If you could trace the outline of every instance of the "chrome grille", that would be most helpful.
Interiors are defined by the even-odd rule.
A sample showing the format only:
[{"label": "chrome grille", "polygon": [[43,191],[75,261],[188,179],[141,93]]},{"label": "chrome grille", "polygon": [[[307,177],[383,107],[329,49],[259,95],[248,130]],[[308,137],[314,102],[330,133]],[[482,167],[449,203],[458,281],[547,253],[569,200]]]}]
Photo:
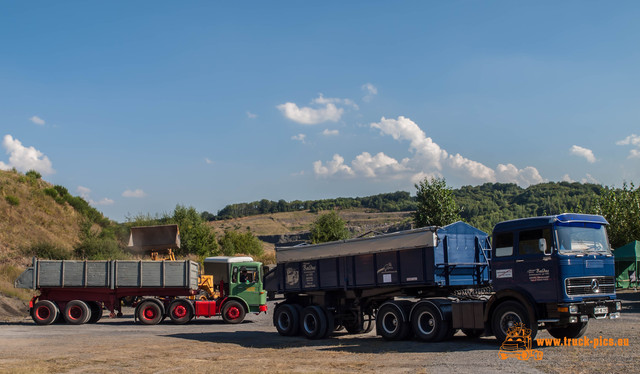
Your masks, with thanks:
[{"label": "chrome grille", "polygon": [[615,292],[615,282],[614,277],[608,276],[597,276],[595,277],[589,277],[569,278],[565,280],[565,291],[568,296],[584,296],[604,294],[611,294]]}]

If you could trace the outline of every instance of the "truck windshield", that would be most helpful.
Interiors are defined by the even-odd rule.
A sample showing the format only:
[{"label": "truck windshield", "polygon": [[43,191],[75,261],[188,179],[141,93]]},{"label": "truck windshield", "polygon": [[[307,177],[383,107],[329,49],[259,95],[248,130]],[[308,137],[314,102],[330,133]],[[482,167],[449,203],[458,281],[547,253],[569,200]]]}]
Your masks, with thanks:
[{"label": "truck windshield", "polygon": [[599,253],[609,253],[609,246],[605,227],[601,225],[584,223],[572,223],[570,224],[557,224],[557,230],[558,248],[561,253],[590,253],[594,252]]}]

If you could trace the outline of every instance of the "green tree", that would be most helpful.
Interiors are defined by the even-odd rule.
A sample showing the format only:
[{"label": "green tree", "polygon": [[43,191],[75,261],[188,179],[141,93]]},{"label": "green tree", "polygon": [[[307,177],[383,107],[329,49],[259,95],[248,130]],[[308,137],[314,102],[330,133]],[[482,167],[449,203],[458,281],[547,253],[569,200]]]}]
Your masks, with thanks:
[{"label": "green tree", "polygon": [[603,216],[609,222],[608,233],[611,244],[613,248],[617,248],[634,240],[640,240],[640,187],[636,189],[633,183],[628,184],[624,183],[622,189],[604,188],[596,207],[595,212]]},{"label": "green tree", "polygon": [[315,220],[311,229],[311,239],[313,244],[346,239],[350,237],[350,233],[346,227],[346,222],[340,217],[336,211],[331,211],[331,212],[321,215]]},{"label": "green tree", "polygon": [[417,208],[414,214],[414,220],[417,227],[434,226],[444,226],[460,220],[459,210],[455,201],[452,189],[448,187],[444,178],[436,178],[434,177],[430,179],[426,178],[415,186],[417,190]]},{"label": "green tree", "polygon": [[235,230],[227,230],[219,242],[223,254],[229,256],[237,254],[242,254],[254,256],[263,256],[263,249],[261,241],[249,231],[242,233]]},{"label": "green tree", "polygon": [[182,255],[191,254],[197,255],[201,258],[217,254],[219,250],[217,240],[216,242],[215,234],[205,222],[199,213],[192,207],[187,208],[181,205],[177,205],[171,218],[167,219],[165,223],[171,223],[178,224],[180,232],[181,247],[178,253]]}]

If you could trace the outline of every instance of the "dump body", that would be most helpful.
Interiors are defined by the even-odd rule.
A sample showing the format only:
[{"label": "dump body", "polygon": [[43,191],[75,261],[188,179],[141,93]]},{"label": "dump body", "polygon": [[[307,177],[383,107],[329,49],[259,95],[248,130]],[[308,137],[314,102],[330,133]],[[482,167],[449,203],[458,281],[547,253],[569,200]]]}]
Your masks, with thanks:
[{"label": "dump body", "polygon": [[192,261],[121,261],[117,260],[105,261],[78,261],[56,260],[41,260],[34,258],[32,266],[23,272],[14,284],[18,288],[38,289],[57,288],[70,288],[74,287],[115,289],[120,288],[175,288],[189,290],[196,290],[198,286],[199,264]]},{"label": "dump body", "polygon": [[364,290],[374,288],[378,290],[385,287],[399,289],[398,294],[411,294],[410,288],[438,287],[443,285],[474,286],[486,284],[488,280],[488,262],[484,256],[487,234],[466,224],[461,222],[442,228],[430,227],[371,237],[313,245],[277,248],[276,255],[278,265],[274,276],[267,279],[266,290],[281,293],[338,290]]}]

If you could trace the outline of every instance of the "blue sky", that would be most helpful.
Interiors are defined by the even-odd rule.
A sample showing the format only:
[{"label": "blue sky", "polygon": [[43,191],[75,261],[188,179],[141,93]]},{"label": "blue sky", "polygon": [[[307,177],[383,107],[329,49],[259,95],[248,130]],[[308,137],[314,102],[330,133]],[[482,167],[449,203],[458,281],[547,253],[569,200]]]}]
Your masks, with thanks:
[{"label": "blue sky", "polygon": [[39,170],[47,181],[66,186],[73,194],[81,195],[110,218],[120,221],[137,214],[170,212],[179,203],[215,213],[228,204],[262,199],[285,200],[361,196],[400,190],[415,192],[414,183],[427,176],[443,176],[452,187],[490,182],[513,182],[525,187],[539,182],[567,180],[621,186],[623,182],[640,183],[640,7],[637,2],[551,1],[479,1],[169,2],[165,1],[103,2],[68,1],[14,2],[0,4],[0,169]]}]

